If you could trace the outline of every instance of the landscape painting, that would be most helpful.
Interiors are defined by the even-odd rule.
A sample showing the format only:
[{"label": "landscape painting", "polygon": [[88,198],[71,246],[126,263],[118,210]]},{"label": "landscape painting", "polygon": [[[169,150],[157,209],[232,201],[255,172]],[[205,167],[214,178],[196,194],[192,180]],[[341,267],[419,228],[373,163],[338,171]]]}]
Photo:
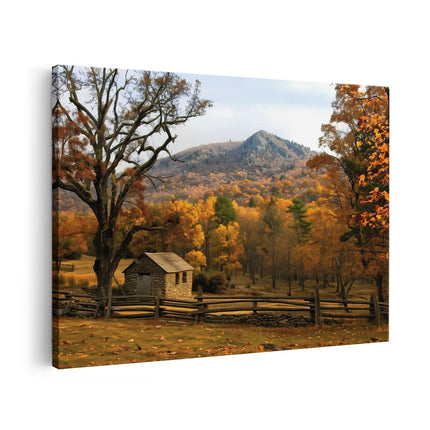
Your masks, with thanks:
[{"label": "landscape painting", "polygon": [[53,220],[52,261],[53,365],[58,369],[290,350],[388,341],[389,293],[389,88],[381,86],[338,83],[318,83],[95,67],[55,66],[52,71],[52,212]]}]

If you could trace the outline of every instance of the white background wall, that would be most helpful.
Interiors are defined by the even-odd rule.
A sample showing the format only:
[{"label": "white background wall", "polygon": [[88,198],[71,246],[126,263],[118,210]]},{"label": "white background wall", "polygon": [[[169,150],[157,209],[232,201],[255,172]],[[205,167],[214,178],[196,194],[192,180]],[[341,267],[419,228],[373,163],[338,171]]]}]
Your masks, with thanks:
[{"label": "white background wall", "polygon": [[[75,429],[80,428],[142,428],[148,424],[164,428],[331,428],[424,428],[428,420],[428,307],[429,302],[428,241],[428,135],[429,101],[428,28],[424,1],[395,2],[391,1],[225,1],[81,1],[39,1],[6,2],[2,7],[0,88],[1,128],[1,290],[0,381],[2,394],[0,420],[3,428]],[[389,343],[158,363],[139,364],[58,371],[50,367],[50,67],[58,63],[285,79],[389,85],[391,89],[391,179],[391,330]]]}]

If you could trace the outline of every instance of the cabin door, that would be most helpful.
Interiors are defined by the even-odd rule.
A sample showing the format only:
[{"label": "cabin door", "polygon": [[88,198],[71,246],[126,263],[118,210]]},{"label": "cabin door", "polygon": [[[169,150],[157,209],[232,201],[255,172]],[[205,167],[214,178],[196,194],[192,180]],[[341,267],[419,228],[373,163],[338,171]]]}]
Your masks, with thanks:
[{"label": "cabin door", "polygon": [[138,285],[137,294],[140,295],[151,295],[151,275],[149,274],[138,274]]}]

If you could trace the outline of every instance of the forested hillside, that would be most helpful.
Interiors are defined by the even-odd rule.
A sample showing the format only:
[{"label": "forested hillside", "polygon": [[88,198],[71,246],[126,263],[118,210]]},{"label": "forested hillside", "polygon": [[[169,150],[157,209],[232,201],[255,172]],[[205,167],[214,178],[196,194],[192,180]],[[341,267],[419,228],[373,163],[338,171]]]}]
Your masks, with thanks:
[{"label": "forested hillside", "polygon": [[[210,195],[224,195],[236,200],[239,204],[246,204],[251,198],[260,197],[266,198],[272,195],[286,198],[299,197],[308,203],[316,198],[315,189],[320,173],[307,168],[306,161],[316,153],[295,142],[283,139],[264,131],[258,131],[243,142],[234,142],[214,143],[188,149],[174,155],[174,158],[161,158],[151,172],[151,177],[145,181],[145,202],[149,204],[174,199],[184,199],[194,202]],[[89,208],[76,195],[62,190],[57,190],[53,200],[61,200],[60,210],[88,213]]]},{"label": "forested hillside", "polygon": [[148,184],[147,191],[148,201],[156,202],[173,198],[195,201],[203,197],[208,193],[219,194],[224,194],[236,199],[243,203],[252,196],[259,195],[266,197],[272,193],[291,196],[298,193],[306,193],[309,189],[309,184],[302,183],[304,178],[309,179],[305,166],[305,162],[313,153],[309,148],[292,141],[286,140],[262,130],[257,132],[242,142],[228,142],[211,144],[188,149],[175,155],[174,159],[166,158],[159,160],[151,174],[154,178],[159,177],[163,178],[164,184],[155,179]]}]

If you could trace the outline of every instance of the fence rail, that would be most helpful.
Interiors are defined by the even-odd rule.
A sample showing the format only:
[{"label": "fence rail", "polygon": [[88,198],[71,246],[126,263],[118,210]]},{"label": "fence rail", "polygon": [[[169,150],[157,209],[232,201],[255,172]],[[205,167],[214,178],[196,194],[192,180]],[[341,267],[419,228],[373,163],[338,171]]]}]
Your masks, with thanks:
[{"label": "fence rail", "polygon": [[[171,317],[203,321],[208,317],[224,315],[238,315],[264,313],[272,315],[290,313],[296,313],[316,325],[328,320],[339,319],[367,319],[379,325],[383,318],[388,319],[389,307],[387,303],[380,303],[375,295],[371,296],[369,300],[346,300],[326,298],[320,298],[319,290],[315,289],[311,297],[305,296],[208,296],[199,295],[194,299],[176,299],[145,295],[123,296],[112,296],[111,315],[115,317],[135,317],[156,319],[160,317]],[[84,294],[73,294],[66,292],[54,292],[53,297],[53,310],[56,315],[71,315],[88,314],[96,316],[105,312],[107,303],[105,298],[96,298],[92,295]]]},{"label": "fence rail", "polygon": [[67,264],[62,262],[60,263],[53,263],[53,267],[52,265],[54,271],[61,271],[74,272],[75,266],[72,262],[72,264]]}]

